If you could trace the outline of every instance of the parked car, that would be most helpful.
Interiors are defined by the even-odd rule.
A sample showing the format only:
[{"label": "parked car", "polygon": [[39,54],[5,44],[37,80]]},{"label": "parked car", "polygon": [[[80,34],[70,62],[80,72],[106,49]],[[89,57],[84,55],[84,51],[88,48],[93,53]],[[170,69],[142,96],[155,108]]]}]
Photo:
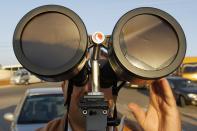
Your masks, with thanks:
[{"label": "parked car", "polygon": [[28,89],[17,106],[14,113],[8,113],[4,114],[4,119],[11,122],[11,131],[34,131],[38,128],[42,127],[47,123],[55,118],[63,116],[65,111],[64,104],[64,99],[62,91],[60,88],[37,88],[33,89]]},{"label": "parked car", "polygon": [[124,85],[125,88],[135,88],[146,89],[147,85],[143,85],[133,84],[132,82],[128,82],[128,80]]},{"label": "parked car", "polygon": [[18,71],[14,72],[11,78],[11,83],[14,84],[29,84],[30,74],[27,70],[23,69],[19,69]]},{"label": "parked car", "polygon": [[185,107],[183,106],[190,104],[197,105],[197,84],[187,79],[179,77],[167,77],[167,81],[168,80],[171,87],[173,91],[173,93],[177,102],[177,104],[181,106],[181,107]]}]

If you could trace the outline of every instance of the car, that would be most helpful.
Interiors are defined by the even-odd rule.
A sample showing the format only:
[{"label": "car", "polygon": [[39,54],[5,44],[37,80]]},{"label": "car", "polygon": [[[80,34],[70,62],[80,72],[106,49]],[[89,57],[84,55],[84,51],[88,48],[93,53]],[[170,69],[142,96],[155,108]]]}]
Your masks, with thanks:
[{"label": "car", "polygon": [[192,82],[191,80],[180,77],[175,77],[176,76],[172,77],[167,77],[167,79],[171,87],[175,98],[177,103],[179,106],[183,107],[190,104],[195,105],[197,105],[197,83]]},{"label": "car", "polygon": [[54,119],[63,116],[65,111],[63,93],[60,87],[56,87],[58,88],[41,88],[27,89],[27,90],[21,100],[18,104],[16,108],[14,113],[8,113],[4,114],[4,119],[10,122],[11,122],[11,131],[34,131],[39,128],[44,126],[45,124]]},{"label": "car", "polygon": [[142,85],[138,84],[134,84],[131,82],[126,81],[124,85],[125,88],[131,88],[138,89],[136,88],[143,89],[147,89],[147,85],[143,84]]},{"label": "car", "polygon": [[20,69],[15,72],[13,74],[10,80],[12,84],[29,84],[30,74],[26,69]]}]

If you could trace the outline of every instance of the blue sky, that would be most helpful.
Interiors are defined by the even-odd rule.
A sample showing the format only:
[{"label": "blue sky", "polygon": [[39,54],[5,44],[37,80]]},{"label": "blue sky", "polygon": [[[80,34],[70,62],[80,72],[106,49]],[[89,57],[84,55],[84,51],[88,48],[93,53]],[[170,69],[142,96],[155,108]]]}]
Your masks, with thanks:
[{"label": "blue sky", "polygon": [[33,0],[21,0],[15,1],[7,0],[0,3],[0,64],[5,65],[16,64],[18,63],[13,52],[12,45],[12,41],[13,33],[18,22],[26,13],[35,8],[42,5],[52,4],[56,4],[64,6],[69,8],[75,12],[81,17],[85,24],[87,29],[88,33],[91,34],[96,31],[101,31],[105,34],[111,34],[115,24],[121,16],[130,10],[141,7],[153,7],[158,8],[165,11],[170,14],[179,22],[183,29],[185,33],[187,41],[187,51],[186,56],[197,56],[197,10],[196,5],[197,7],[197,1],[193,0],[107,0],[98,0],[100,1],[86,0],[42,0],[37,1]]}]

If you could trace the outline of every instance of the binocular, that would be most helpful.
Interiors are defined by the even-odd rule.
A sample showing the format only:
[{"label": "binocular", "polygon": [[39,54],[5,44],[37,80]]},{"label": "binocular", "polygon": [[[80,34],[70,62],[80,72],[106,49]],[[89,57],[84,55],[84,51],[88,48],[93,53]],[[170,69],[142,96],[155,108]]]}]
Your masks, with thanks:
[{"label": "binocular", "polygon": [[[110,124],[105,123],[109,123],[106,116],[108,108],[102,93],[97,90],[100,86],[105,88],[111,86],[118,81],[127,81],[132,82],[135,80],[146,80],[157,79],[166,76],[175,71],[182,62],[186,52],[186,41],[184,33],[180,25],[174,18],[164,11],[155,8],[147,7],[138,8],[128,12],[121,17],[116,24],[111,35],[103,35],[100,31],[92,35],[88,35],[86,28],[81,18],[73,11],[65,7],[57,5],[45,5],[32,10],[22,18],[16,27],[13,38],[13,46],[16,57],[22,66],[38,77],[46,81],[56,82],[66,80],[73,80],[75,84],[79,86],[86,83],[89,75],[92,75],[93,86],[94,88],[93,93],[86,96],[81,102],[80,106],[83,111],[83,114],[87,115],[87,130],[104,130],[106,125],[113,125],[117,123],[116,120],[112,119]],[[99,56],[105,58],[100,60]]]},{"label": "binocular", "polygon": [[[165,12],[155,8],[143,7],[129,11],[119,19],[114,28],[112,34],[108,36],[103,45],[105,46],[105,51],[107,55],[106,63],[108,63],[106,68],[111,68],[118,80],[131,81],[136,78],[145,79],[157,79],[168,75],[174,71],[181,64],[186,52],[186,41],[184,33],[178,22],[171,16]],[[45,5],[32,10],[23,17],[18,24],[15,30],[13,38],[13,46],[15,54],[19,62],[29,71],[45,81],[53,81],[55,82],[64,80],[68,80],[78,75],[81,70],[83,69],[87,62],[86,56],[90,53],[88,49],[92,42],[84,24],[80,17],[73,11],[65,7],[57,5]],[[104,74],[101,76],[109,75],[109,71]]]}]

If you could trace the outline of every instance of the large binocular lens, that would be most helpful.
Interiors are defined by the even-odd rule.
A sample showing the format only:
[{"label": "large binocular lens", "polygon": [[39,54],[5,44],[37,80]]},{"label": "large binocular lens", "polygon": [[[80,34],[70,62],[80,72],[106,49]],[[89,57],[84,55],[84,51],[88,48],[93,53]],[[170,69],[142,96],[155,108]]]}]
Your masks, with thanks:
[{"label": "large binocular lens", "polygon": [[[110,65],[117,76],[123,80],[130,81],[135,77],[146,79],[160,78],[173,72],[181,63],[185,55],[186,47],[186,40],[182,28],[174,18],[168,14],[158,9],[152,8],[140,8],[130,11],[120,18],[115,27],[111,36],[109,45],[108,56]],[[13,39],[13,45],[15,54],[21,64],[31,72],[41,78],[48,81],[61,81],[66,79],[70,79],[77,75],[82,69],[86,62],[85,56],[87,52],[88,41],[88,37],[86,29],[80,17],[72,11],[64,7],[55,5],[47,5],[35,9],[26,14],[19,23],[16,28]],[[104,72],[101,68],[102,76],[108,76]]]},{"label": "large binocular lens", "polygon": [[16,56],[21,64],[25,67],[30,71],[35,74],[39,77],[48,81],[59,81],[72,78],[74,76],[82,69],[86,61],[85,56],[86,51],[88,43],[87,38],[87,32],[85,27],[81,19],[72,11],[64,7],[55,5],[47,5],[35,9],[31,11],[23,17],[17,26],[14,35],[13,41],[13,45]]},{"label": "large binocular lens", "polygon": [[181,27],[172,16],[158,9],[152,8],[138,8],[127,13],[118,21],[115,27],[112,35],[109,53],[109,58],[111,65],[113,69],[119,77],[125,80],[129,81],[135,76],[145,79],[159,78],[167,75],[173,72],[181,63],[185,55],[186,47],[186,42],[184,34]]}]

